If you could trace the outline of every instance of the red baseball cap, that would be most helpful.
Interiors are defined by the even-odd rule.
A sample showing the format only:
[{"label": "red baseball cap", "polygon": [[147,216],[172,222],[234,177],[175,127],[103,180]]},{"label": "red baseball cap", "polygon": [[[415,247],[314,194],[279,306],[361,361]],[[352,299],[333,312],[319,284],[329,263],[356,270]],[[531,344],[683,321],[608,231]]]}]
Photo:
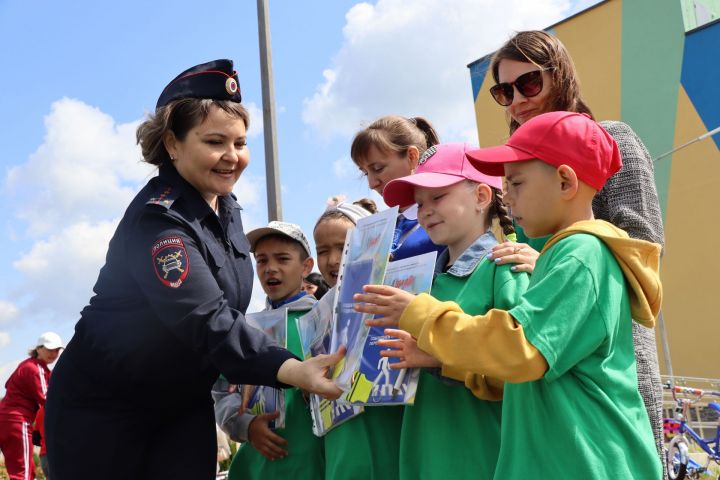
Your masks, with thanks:
[{"label": "red baseball cap", "polygon": [[494,176],[485,175],[472,166],[469,162],[466,155],[473,148],[470,144],[456,143],[448,143],[432,146],[423,153],[414,174],[396,179],[387,183],[383,190],[383,197],[386,204],[391,207],[398,205],[404,207],[415,203],[414,196],[415,187],[442,188],[467,180],[483,183],[498,189],[502,188],[501,178]]},{"label": "red baseball cap", "polygon": [[467,155],[472,165],[482,172],[491,175],[504,175],[503,164],[537,159],[554,166],[566,165],[572,168],[580,180],[597,190],[601,190],[606,181],[622,167],[622,162],[616,142],[601,126],[586,114],[559,111],[539,115],[531,119],[518,128],[505,145],[469,151]]}]

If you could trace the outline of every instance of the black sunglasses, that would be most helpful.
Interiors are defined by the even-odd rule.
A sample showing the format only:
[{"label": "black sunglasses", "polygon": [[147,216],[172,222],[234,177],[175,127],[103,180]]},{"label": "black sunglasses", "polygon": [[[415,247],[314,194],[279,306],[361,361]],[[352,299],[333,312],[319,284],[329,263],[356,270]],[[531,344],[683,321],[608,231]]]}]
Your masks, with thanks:
[{"label": "black sunglasses", "polygon": [[542,71],[552,70],[552,67],[528,72],[517,77],[514,82],[509,82],[499,83],[490,88],[490,93],[496,102],[502,106],[508,106],[512,104],[514,96],[514,91],[513,86],[525,97],[530,98],[538,95],[543,90],[543,84]]}]

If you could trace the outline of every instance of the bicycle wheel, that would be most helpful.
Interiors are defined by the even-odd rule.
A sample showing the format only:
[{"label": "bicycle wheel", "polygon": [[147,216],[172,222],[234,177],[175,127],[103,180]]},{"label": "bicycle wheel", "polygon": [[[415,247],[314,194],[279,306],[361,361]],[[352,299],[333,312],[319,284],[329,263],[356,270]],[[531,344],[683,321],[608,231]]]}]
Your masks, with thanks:
[{"label": "bicycle wheel", "polygon": [[688,447],[685,439],[680,436],[677,436],[672,439],[668,445],[666,456],[667,475],[670,480],[682,480],[686,477],[688,462]]}]

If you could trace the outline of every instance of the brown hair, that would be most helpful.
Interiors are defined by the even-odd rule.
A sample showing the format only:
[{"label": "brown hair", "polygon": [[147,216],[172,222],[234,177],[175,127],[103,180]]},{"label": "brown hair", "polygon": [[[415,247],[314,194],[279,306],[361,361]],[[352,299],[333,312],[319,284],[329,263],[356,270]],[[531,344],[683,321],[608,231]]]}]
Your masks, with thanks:
[{"label": "brown hair", "polygon": [[246,128],[249,128],[249,112],[239,103],[226,100],[184,98],[172,102],[160,108],[138,127],[136,133],[136,139],[141,148],[144,160],[148,163],[159,166],[167,163],[171,160],[163,142],[166,132],[171,131],[179,141],[183,141],[190,130],[204,121],[207,117],[213,105],[232,116],[243,120]]},{"label": "brown hair", "polygon": [[[490,229],[497,239],[502,242],[511,234],[515,232],[513,221],[511,216],[509,215],[507,207],[504,203],[502,190],[496,188],[488,185],[492,193],[492,197],[488,207],[487,218]],[[471,187],[475,188],[481,183],[470,179],[465,179],[465,184]]]},{"label": "brown hair", "polygon": [[38,350],[39,346],[28,350],[28,355],[32,358],[38,358],[39,354],[38,355]]},{"label": "brown hair", "polygon": [[[499,84],[499,63],[504,59],[532,63],[539,68],[548,69],[552,79],[551,91],[544,109],[546,112],[555,111],[568,111],[588,114],[594,119],[591,111],[584,101],[581,96],[578,76],[572,59],[565,47],[559,39],[543,31],[523,31],[517,33],[500,48],[493,56],[490,67],[495,82]],[[514,120],[510,118],[509,123],[511,135],[520,125]]]},{"label": "brown hair", "polygon": [[378,119],[356,134],[351,146],[351,157],[357,166],[366,157],[371,147],[374,146],[384,153],[394,153],[400,156],[405,156],[411,146],[417,147],[420,155],[428,148],[439,143],[439,136],[428,120],[422,117],[407,118],[399,116],[386,116]]},{"label": "brown hair", "polygon": [[515,232],[513,221],[508,211],[507,207],[504,203],[502,190],[490,187],[493,193],[493,195],[488,212],[488,218],[491,219],[491,228],[499,241],[503,241],[500,237],[506,237]]}]

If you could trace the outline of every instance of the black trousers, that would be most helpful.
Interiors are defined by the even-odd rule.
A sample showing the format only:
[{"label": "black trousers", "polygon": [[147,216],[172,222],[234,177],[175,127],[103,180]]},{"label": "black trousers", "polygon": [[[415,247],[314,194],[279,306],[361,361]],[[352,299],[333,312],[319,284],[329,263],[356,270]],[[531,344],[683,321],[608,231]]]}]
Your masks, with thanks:
[{"label": "black trousers", "polygon": [[[54,480],[137,479],[211,480],[215,478],[217,451],[213,404],[209,392],[206,400],[181,407],[176,406],[184,400],[159,395],[155,392],[137,392],[137,401],[123,401],[104,392],[85,377],[70,362],[61,362],[55,367],[47,398],[45,423],[48,458]],[[132,398],[125,391],[124,398]]]}]

